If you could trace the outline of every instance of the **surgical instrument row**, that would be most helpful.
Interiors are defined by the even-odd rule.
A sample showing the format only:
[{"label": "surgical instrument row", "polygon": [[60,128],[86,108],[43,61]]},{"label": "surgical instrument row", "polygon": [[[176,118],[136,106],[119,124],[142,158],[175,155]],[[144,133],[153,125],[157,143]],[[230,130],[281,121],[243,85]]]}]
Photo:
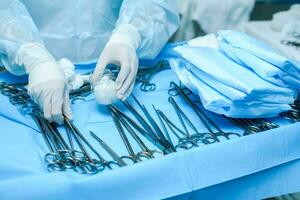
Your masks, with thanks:
[{"label": "surgical instrument row", "polygon": [[300,111],[294,110],[289,110],[291,111],[284,112],[279,115],[281,116],[285,119],[286,119],[292,123],[295,123],[300,121]]},{"label": "surgical instrument row", "polygon": [[229,137],[232,136],[241,137],[241,135],[237,133],[231,132],[224,132],[208,115],[194,103],[183,89],[174,82],[170,82],[170,87],[169,93],[172,97],[172,93],[170,93],[170,91],[178,90],[177,91],[184,100],[194,112],[201,121],[204,126],[205,126],[212,138],[213,138],[218,142],[220,141],[219,138],[220,137],[227,139],[227,140],[231,138]]},{"label": "surgical instrument row", "polygon": [[[118,110],[111,106],[110,105],[109,109],[113,118],[115,125],[124,144],[127,150],[129,156],[125,156],[121,157],[122,161],[123,159],[127,160],[128,159],[135,163],[154,158],[156,154],[160,154],[163,155],[163,151],[154,150],[150,150],[147,146],[138,135],[135,128],[132,126],[130,124],[124,116],[124,115],[119,112]],[[135,153],[127,136],[126,131],[127,131],[134,140],[141,150],[140,152],[136,153]]]},{"label": "surgical instrument row", "polygon": [[[43,117],[43,113],[36,104],[32,101],[24,88],[18,88],[12,85],[7,84],[3,82],[0,82],[0,89],[1,93],[9,98],[12,104],[21,108],[26,111],[27,114],[31,115],[48,148],[49,152],[45,154],[44,159],[47,165],[48,171],[64,171],[67,169],[72,169],[83,174],[94,174],[104,170],[106,168],[111,169],[115,166],[124,166],[122,163],[113,161],[106,161],[97,151],[78,129],[73,122],[65,117],[64,124],[64,128],[67,136],[68,142],[65,139],[55,124],[51,123]],[[92,152],[96,159],[89,153]],[[97,141],[99,141],[100,137],[97,137]],[[95,134],[91,135],[96,138]]]},{"label": "surgical instrument row", "polygon": [[226,118],[229,119],[233,124],[237,125],[240,128],[244,130],[243,136],[244,134],[244,136],[261,132],[269,130],[276,128],[279,128],[279,125],[275,123],[269,121],[265,119],[244,119],[230,118]]}]

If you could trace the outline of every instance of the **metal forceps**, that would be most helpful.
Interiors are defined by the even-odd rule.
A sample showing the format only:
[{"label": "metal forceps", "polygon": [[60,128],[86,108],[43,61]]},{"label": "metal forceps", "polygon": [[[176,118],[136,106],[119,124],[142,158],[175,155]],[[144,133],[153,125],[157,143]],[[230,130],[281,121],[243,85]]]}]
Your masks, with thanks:
[{"label": "metal forceps", "polygon": [[292,108],[298,111],[300,111],[300,101],[298,100],[296,100],[294,104],[291,105]]},{"label": "metal forceps", "polygon": [[32,101],[27,93],[26,89],[17,87],[13,85],[6,84],[5,82],[0,82],[0,90],[2,94],[9,97],[11,103],[16,106],[20,107],[24,110],[27,109],[28,113],[32,117],[38,128],[50,152],[45,155],[44,159],[47,164],[48,171],[63,171],[67,168],[65,163],[71,163],[70,158],[63,150],[64,147],[55,131],[48,122],[43,116],[41,111],[36,104]]},{"label": "metal forceps", "polygon": [[118,154],[109,147],[109,145],[108,145],[99,137],[94,133],[91,130],[90,133],[95,140],[98,141],[99,145],[108,153],[117,164],[120,167],[127,166],[127,165]]},{"label": "metal forceps", "polygon": [[262,118],[263,119],[244,119],[228,118],[230,121],[236,125],[244,130],[244,136],[246,135],[253,134],[264,131],[265,131],[280,127],[279,126],[279,125]]},{"label": "metal forceps", "polygon": [[[168,90],[168,94],[173,97],[176,96],[180,95],[180,93],[176,87],[172,87],[174,88],[171,88]],[[183,92],[187,95],[193,94],[191,93],[193,92],[186,87],[180,82],[179,81],[179,86]]]},{"label": "metal forceps", "polygon": [[[159,110],[156,110],[157,114],[163,128],[167,135],[169,135],[169,134],[165,125],[166,124],[171,131],[176,137],[178,140],[177,145],[175,145],[175,149],[179,149],[177,148],[188,150],[186,149],[190,149],[196,146],[198,146],[194,141],[186,140],[186,138],[183,138],[179,136],[175,130],[176,130],[183,135],[185,135],[184,132],[174,125],[164,114],[164,113]],[[171,142],[171,139],[170,140]]]},{"label": "metal forceps", "polygon": [[137,157],[141,160],[144,158],[149,159],[154,158],[156,154],[164,155],[163,154],[163,152],[155,150],[150,150],[145,144],[138,136],[134,130],[127,122],[122,116],[120,116],[120,120],[121,122],[127,130],[135,140],[139,146],[142,150],[142,151],[137,153]]},{"label": "metal forceps", "polygon": [[62,161],[62,159],[58,152],[58,148],[55,146],[51,145],[51,143],[53,144],[54,142],[50,142],[51,138],[50,137],[48,132],[47,134],[47,131],[43,122],[42,123],[42,119],[37,112],[33,112],[31,115],[33,119],[36,123],[43,138],[50,152],[45,155],[44,158],[44,159],[47,164],[47,169],[49,172],[58,171],[64,171],[66,168],[61,161]]},{"label": "metal forceps", "polygon": [[110,110],[113,120],[120,136],[127,150],[129,155],[127,156],[121,156],[121,159],[124,160],[128,160],[132,162],[132,163],[136,163],[142,161],[135,153],[126,135],[125,131],[122,126],[122,125],[119,120],[120,116],[119,114],[112,110]]},{"label": "metal forceps", "polygon": [[298,112],[294,110],[289,110],[291,111],[284,112],[279,115],[281,116],[291,122],[291,123],[295,123],[300,121],[300,114],[299,110]]},{"label": "metal forceps", "polygon": [[156,74],[160,71],[164,69],[169,67],[169,65],[168,61],[164,60],[161,60],[163,61],[159,61],[152,69],[145,71],[147,70],[142,70],[139,72],[137,78],[138,76],[137,82],[141,83],[140,88],[141,91],[146,92],[151,92],[155,90],[156,88],[156,84],[150,82],[155,75]]},{"label": "metal forceps", "polygon": [[[158,142],[156,138],[152,138],[154,137],[150,134],[136,123],[136,122],[129,117],[123,113],[118,109],[115,106],[111,105],[109,107],[114,110],[114,111],[119,113],[126,121],[129,124],[135,129],[149,141],[155,146],[161,151],[157,151],[159,154],[164,154],[165,147]],[[149,151],[153,152],[152,150]],[[155,151],[157,150],[153,150]]]},{"label": "metal forceps", "polygon": [[248,136],[246,135],[254,134],[260,132],[260,129],[252,124],[252,123],[247,120],[249,119],[242,119],[228,118],[231,122],[239,127],[244,130],[243,136]]},{"label": "metal forceps", "polygon": [[[112,170],[111,163],[105,160],[94,148],[80,132],[73,123],[69,119],[65,117],[65,124],[73,134],[75,140],[83,153],[84,153],[86,160],[83,160],[76,163],[79,165],[75,166],[80,168],[75,168],[76,171],[76,169],[80,170],[77,172],[82,173],[95,174],[99,172],[100,171],[102,171],[107,167]],[[83,143],[83,142],[87,145],[92,152],[97,156],[99,160],[93,159],[88,152]]]},{"label": "metal forceps", "polygon": [[70,94],[71,103],[74,104],[75,102],[80,100],[81,101],[86,101],[86,97],[91,93],[91,85],[88,83],[85,84],[80,88],[76,90],[71,91]]},{"label": "metal forceps", "polygon": [[[196,142],[196,144],[202,143],[205,144],[211,144],[217,141],[216,140],[216,139],[211,137],[211,135],[207,133],[200,133],[187,116],[179,106],[176,102],[173,97],[170,96],[168,99],[169,103],[170,102],[174,109],[183,127],[186,134],[186,139],[190,141]],[[184,121],[188,122],[187,123],[195,133],[196,134],[192,135],[190,134],[186,125]],[[193,137],[194,136],[196,137]]]},{"label": "metal forceps", "polygon": [[[218,143],[219,141],[218,137],[222,136],[223,137],[227,139],[230,139],[229,135],[234,135],[240,137],[241,137],[241,135],[237,133],[227,132],[222,131],[205,113],[199,107],[195,105],[185,92],[174,82],[171,82],[170,85],[171,88],[176,88],[181,95],[185,101],[193,110],[208,130],[213,137],[214,138],[215,138]],[[214,132],[210,127],[211,124],[217,131],[218,132]],[[202,138],[202,135],[201,136]]]},{"label": "metal forceps", "polygon": [[[168,150],[172,152],[172,151],[176,151],[170,143],[165,137],[163,133],[158,125],[145,106],[140,103],[137,98],[133,95],[132,96],[133,99],[140,108],[146,117],[152,127],[154,131],[154,133],[165,146]],[[156,110],[154,106],[153,105],[154,111]]]},{"label": "metal forceps", "polygon": [[152,127],[148,123],[139,113],[137,110],[126,101],[123,103],[134,116],[139,122],[142,126],[143,127],[142,129],[135,125],[132,120],[130,120],[132,125],[142,134],[150,141],[154,144],[165,154],[166,154],[177,151],[175,150],[177,149],[172,148],[170,144],[169,145],[158,136]]}]

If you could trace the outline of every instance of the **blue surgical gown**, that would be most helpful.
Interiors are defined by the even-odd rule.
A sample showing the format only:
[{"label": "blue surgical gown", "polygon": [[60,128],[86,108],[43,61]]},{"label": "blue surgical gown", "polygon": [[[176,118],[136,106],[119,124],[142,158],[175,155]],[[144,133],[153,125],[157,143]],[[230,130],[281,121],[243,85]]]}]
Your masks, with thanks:
[{"label": "blue surgical gown", "polygon": [[15,55],[21,45],[28,42],[43,42],[56,59],[66,57],[75,63],[85,63],[97,60],[112,32],[117,26],[124,23],[134,25],[142,38],[141,44],[137,51],[139,59],[150,59],[155,57],[178,27],[179,22],[179,18],[171,0],[62,0],[0,0],[0,64],[2,64],[12,73],[19,75],[26,73],[23,68],[15,64]]}]

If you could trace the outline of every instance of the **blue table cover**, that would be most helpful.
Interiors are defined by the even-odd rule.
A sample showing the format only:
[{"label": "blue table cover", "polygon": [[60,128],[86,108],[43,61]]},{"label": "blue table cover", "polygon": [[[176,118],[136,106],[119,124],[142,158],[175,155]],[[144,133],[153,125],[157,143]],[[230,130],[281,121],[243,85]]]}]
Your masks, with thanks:
[{"label": "blue table cover", "polygon": [[[46,168],[43,158],[48,151],[47,147],[31,118],[15,107],[11,105],[7,97],[0,95],[0,183],[0,199],[54,199],[58,200],[73,199],[168,199],[259,199],[293,192],[300,191],[300,123],[291,124],[286,120],[279,118],[270,119],[279,124],[280,128],[275,129],[252,135],[239,138],[234,137],[229,140],[224,139],[219,143],[209,145],[181,151],[154,159],[118,169],[104,171],[95,175],[82,175],[72,171],[49,173]],[[92,130],[104,140],[120,155],[125,155],[126,151],[106,107],[98,105],[91,96],[85,101],[77,101],[72,105],[74,114],[74,123],[105,158],[111,159],[90,136],[88,132]],[[153,114],[152,105],[161,110],[173,121],[179,124],[174,111],[168,101],[168,91],[170,81],[179,81],[171,70],[166,70],[159,73],[153,80],[157,85],[156,91],[147,93],[139,91],[139,84],[134,88],[134,93],[137,97]],[[193,112],[179,96],[174,98],[188,115],[199,130],[206,130]],[[244,132],[233,125],[223,117],[209,113],[209,114],[224,131]],[[12,76],[1,74],[0,79],[10,81],[14,80]],[[136,152],[140,150],[131,138],[129,138]],[[155,149],[153,145],[141,136],[143,140],[150,148]]]}]

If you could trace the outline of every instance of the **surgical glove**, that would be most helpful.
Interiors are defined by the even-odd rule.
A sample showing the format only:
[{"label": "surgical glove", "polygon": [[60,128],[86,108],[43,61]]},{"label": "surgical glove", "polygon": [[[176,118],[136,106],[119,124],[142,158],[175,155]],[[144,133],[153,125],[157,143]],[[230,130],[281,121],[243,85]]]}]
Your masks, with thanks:
[{"label": "surgical glove", "polygon": [[70,119],[72,118],[72,113],[70,108],[69,97],[69,92],[65,81],[65,77],[63,72],[55,60],[47,50],[44,46],[38,43],[29,43],[21,46],[17,54],[16,59],[16,63],[25,67],[26,71],[29,75],[29,79],[28,90],[29,94],[37,104],[39,104],[44,113],[44,117],[51,122],[55,122],[59,124],[63,124],[63,114]]},{"label": "surgical glove", "polygon": [[138,68],[138,60],[137,56],[136,51],[140,43],[140,36],[136,29],[132,25],[124,24],[117,28],[114,33],[109,40],[101,54],[96,67],[92,76],[92,81],[94,85],[100,80],[106,66],[110,64],[114,64],[120,66],[120,71],[116,80],[116,94],[118,99],[125,100],[130,94],[133,88]]}]

